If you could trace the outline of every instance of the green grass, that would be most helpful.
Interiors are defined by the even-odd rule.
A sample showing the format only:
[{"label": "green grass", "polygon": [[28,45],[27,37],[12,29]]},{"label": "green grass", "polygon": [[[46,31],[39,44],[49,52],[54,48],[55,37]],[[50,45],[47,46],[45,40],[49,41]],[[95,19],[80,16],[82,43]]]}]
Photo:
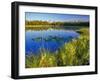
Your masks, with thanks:
[{"label": "green grass", "polygon": [[85,65],[89,65],[89,29],[87,28],[82,28],[82,29],[75,31],[81,34],[80,35],[78,38],[74,39],[70,42],[69,43],[65,43],[60,49],[53,53],[49,52],[50,51],[43,49],[45,50],[41,50],[39,55],[32,55],[26,56],[26,60],[25,64],[26,63],[25,67],[28,68],[43,67],[50,67],[65,66],[78,66]]}]

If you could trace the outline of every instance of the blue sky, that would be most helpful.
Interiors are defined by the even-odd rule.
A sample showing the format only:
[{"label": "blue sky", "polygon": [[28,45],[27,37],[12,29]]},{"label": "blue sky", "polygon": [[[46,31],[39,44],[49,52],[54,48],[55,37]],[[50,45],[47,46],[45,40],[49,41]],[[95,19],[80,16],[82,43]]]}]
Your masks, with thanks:
[{"label": "blue sky", "polygon": [[44,13],[30,12],[25,12],[25,19],[31,21],[36,20],[47,21],[54,22],[61,21],[59,22],[73,21],[89,21],[89,15],[82,15],[78,14],[80,15],[76,14],[78,15],[74,14],[63,14],[49,13]]}]

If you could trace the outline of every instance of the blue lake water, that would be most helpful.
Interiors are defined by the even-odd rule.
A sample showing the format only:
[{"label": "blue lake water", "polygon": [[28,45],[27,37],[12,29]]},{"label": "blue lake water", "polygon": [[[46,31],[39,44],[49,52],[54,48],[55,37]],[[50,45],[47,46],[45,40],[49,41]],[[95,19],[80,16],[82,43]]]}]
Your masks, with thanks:
[{"label": "blue lake water", "polygon": [[57,50],[62,46],[65,44],[63,43],[66,43],[72,40],[73,39],[78,37],[80,35],[76,32],[71,30],[62,30],[64,29],[60,30],[54,30],[56,29],[52,30],[54,29],[50,30],[37,30],[39,31],[35,30],[26,30],[25,35],[25,50],[26,54],[32,54],[30,53],[34,54],[38,54],[40,50],[41,48],[42,50],[42,48],[51,52],[55,52]]}]

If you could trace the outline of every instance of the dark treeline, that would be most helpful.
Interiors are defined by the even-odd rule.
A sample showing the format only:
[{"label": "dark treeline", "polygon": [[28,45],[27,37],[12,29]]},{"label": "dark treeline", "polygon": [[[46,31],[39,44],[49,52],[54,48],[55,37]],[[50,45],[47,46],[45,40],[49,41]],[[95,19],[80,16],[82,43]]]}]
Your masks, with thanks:
[{"label": "dark treeline", "polygon": [[25,25],[47,25],[60,26],[89,26],[89,22],[80,22],[82,21],[76,22],[54,22],[42,21],[25,21]]}]

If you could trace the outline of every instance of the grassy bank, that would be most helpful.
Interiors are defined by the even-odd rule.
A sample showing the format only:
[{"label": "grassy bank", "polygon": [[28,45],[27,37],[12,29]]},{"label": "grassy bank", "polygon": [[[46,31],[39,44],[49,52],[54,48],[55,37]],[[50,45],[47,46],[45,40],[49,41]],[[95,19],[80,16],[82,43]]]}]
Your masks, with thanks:
[{"label": "grassy bank", "polygon": [[85,27],[81,26],[73,26],[69,25],[63,26],[59,26],[55,25],[57,26],[51,25],[25,25],[25,30],[42,30],[55,29],[61,29],[74,30],[78,30],[82,28],[89,28],[89,26],[83,26]]},{"label": "grassy bank", "polygon": [[25,21],[25,30],[31,30],[29,29],[34,30],[45,30],[53,28],[54,29],[63,29],[74,30],[79,29],[84,27],[87,28],[89,27],[89,22],[80,22],[82,21],[76,22],[55,22],[41,21]]},{"label": "grassy bank", "polygon": [[87,28],[82,28],[82,29],[75,31],[81,34],[80,35],[78,38],[72,40],[71,42],[67,43],[66,43],[61,47],[56,52],[52,53],[47,50],[43,49],[45,50],[41,50],[39,55],[33,55],[33,54],[26,56],[25,65],[26,68],[42,67],[50,67],[65,66],[76,66],[85,65],[89,65],[89,29]]}]

